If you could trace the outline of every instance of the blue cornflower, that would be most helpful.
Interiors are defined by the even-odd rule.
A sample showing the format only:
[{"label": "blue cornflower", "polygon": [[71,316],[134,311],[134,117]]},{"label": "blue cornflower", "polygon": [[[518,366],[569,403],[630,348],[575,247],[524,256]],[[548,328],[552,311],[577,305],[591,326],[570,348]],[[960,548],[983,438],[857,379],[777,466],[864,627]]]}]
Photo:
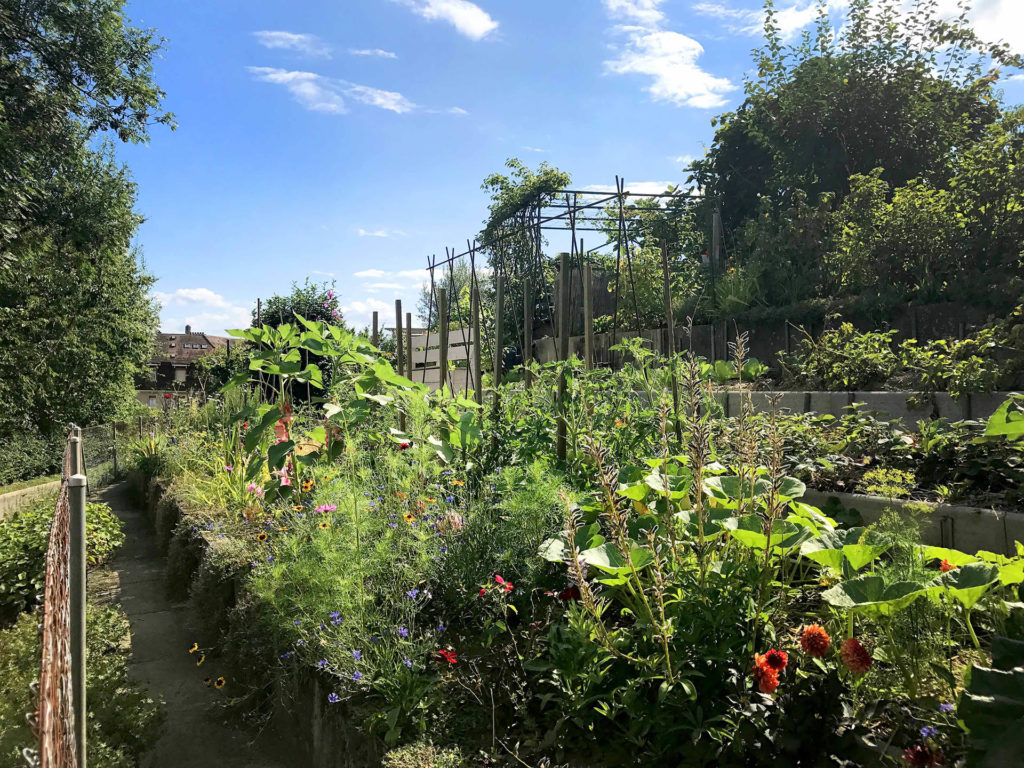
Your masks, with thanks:
[{"label": "blue cornflower", "polygon": [[322,668],[327,666],[328,663],[326,659],[322,659],[317,662],[317,666]]},{"label": "blue cornflower", "polygon": [[445,499],[446,503],[451,503],[455,501],[455,497],[452,495],[448,495]]},{"label": "blue cornflower", "polygon": [[397,528],[397,523],[391,522],[392,523],[388,523],[388,527],[393,529],[396,528]]},{"label": "blue cornflower", "polygon": [[329,618],[332,619],[336,619],[340,617],[340,612],[336,611],[332,611],[334,612],[329,613]]},{"label": "blue cornflower", "polygon": [[445,631],[446,629],[445,625],[441,624],[437,626],[437,632],[441,633]]},{"label": "blue cornflower", "polygon": [[352,676],[353,681],[358,681],[362,679],[363,676],[361,672],[357,671],[355,671]]},{"label": "blue cornflower", "polygon": [[405,594],[411,599],[416,599],[419,594],[419,590],[415,588],[410,590]]},{"label": "blue cornflower", "polygon": [[291,652],[286,651],[280,655],[281,660],[282,659],[286,659],[286,660],[291,658],[292,654]]},{"label": "blue cornflower", "polygon": [[268,562],[274,562],[274,558],[275,559],[273,555],[271,555],[266,558],[267,563]]},{"label": "blue cornflower", "polygon": [[403,659],[403,664],[408,668],[412,668],[412,660],[407,657]]},{"label": "blue cornflower", "polygon": [[401,637],[406,638],[408,637],[409,633],[408,629],[404,626],[398,627],[398,633]]},{"label": "blue cornflower", "polygon": [[362,659],[362,654],[360,650],[355,650],[353,651],[352,652],[352,658],[358,661]]},{"label": "blue cornflower", "polygon": [[441,546],[439,549],[440,553],[444,554],[447,553],[448,549],[446,546]]},{"label": "blue cornflower", "polygon": [[934,738],[939,733],[938,729],[932,726],[923,726],[920,731],[921,737],[924,739]]},{"label": "blue cornflower", "polygon": [[955,708],[953,704],[948,702],[943,702],[939,704],[939,710],[943,712],[952,712]]},{"label": "blue cornflower", "polygon": [[340,696],[332,691],[327,698],[328,702],[333,704],[340,702]]},{"label": "blue cornflower", "polygon": [[293,622],[296,627],[300,626],[301,622],[300,620],[296,620]]},{"label": "blue cornflower", "polygon": [[327,626],[323,623],[322,622],[319,626],[320,630],[326,630]]}]

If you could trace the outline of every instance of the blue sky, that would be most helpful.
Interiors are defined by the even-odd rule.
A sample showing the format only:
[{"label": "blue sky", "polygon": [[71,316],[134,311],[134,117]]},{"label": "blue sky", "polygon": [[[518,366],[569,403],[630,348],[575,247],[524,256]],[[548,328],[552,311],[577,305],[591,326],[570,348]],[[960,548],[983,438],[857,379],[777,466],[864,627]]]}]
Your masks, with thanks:
[{"label": "blue sky", "polygon": [[[137,237],[149,269],[159,279],[153,293],[162,304],[162,326],[177,331],[187,324],[214,334],[245,323],[256,297],[287,291],[293,279],[335,279],[347,320],[362,326],[375,308],[391,319],[396,297],[413,310],[427,257],[451,246],[462,250],[485,216],[487,199],[480,182],[513,155],[533,166],[544,159],[572,174],[574,186],[611,185],[620,173],[631,190],[662,190],[667,183],[681,183],[687,158],[700,155],[712,135],[710,118],[739,103],[750,50],[760,42],[760,0],[346,0],[334,3],[239,0],[184,4],[155,0],[133,0],[127,8],[134,24],[154,27],[168,40],[155,74],[180,125],[174,132],[156,128],[149,144],[119,150],[139,185],[138,209],[146,219]],[[978,31],[1024,51],[1024,0],[980,0],[975,16]],[[814,18],[814,0],[777,0],[783,30],[795,35]],[[1024,81],[1007,83],[1006,99],[1018,103],[1024,96]],[[844,0],[832,0],[835,19],[840,23]]]}]

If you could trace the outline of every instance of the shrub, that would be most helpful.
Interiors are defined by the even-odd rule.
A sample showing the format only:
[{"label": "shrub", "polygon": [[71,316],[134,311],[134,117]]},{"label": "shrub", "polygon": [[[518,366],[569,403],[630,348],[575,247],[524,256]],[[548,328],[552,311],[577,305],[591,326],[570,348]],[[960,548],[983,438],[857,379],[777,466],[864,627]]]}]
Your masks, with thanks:
[{"label": "shrub", "polygon": [[20,429],[15,433],[0,439],[0,486],[21,480],[53,474],[59,470],[66,435],[62,434],[48,437],[32,429]]},{"label": "shrub", "polygon": [[458,748],[443,748],[435,746],[431,741],[421,741],[395,749],[385,755],[382,762],[383,768],[462,768],[468,764]]},{"label": "shrub", "polygon": [[[115,608],[90,605],[87,618],[87,693],[89,705],[88,740],[88,762],[97,768],[134,768],[140,755],[156,741],[163,716],[158,705],[141,686],[131,680],[128,673],[129,625],[123,613]],[[39,615],[25,613],[14,626],[0,633],[0,766],[14,768],[24,765],[19,750],[34,743],[34,737],[24,715],[35,707],[28,685],[38,678],[41,648],[38,630]]]},{"label": "shrub", "polygon": [[[45,558],[50,526],[53,516],[56,501],[49,497],[17,511],[12,517],[0,523],[0,621],[10,621],[20,612],[32,608],[44,587]],[[89,565],[94,566],[106,563],[123,543],[125,537],[122,524],[106,504],[88,503],[86,516],[87,556]]]}]

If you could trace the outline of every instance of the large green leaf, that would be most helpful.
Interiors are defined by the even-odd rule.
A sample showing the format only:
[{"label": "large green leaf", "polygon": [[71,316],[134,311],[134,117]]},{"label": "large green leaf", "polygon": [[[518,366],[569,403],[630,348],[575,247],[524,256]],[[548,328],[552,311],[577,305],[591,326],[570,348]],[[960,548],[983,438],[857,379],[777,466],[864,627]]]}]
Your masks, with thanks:
[{"label": "large green leaf", "polygon": [[628,562],[616,546],[610,543],[606,542],[581,552],[581,555],[587,564],[609,573],[618,574],[634,569],[639,570],[653,562],[653,557],[648,549],[631,542]]},{"label": "large green leaf", "polygon": [[[722,526],[729,531],[732,537],[742,544],[755,549],[763,549],[769,545],[769,539],[764,532],[764,523],[761,517],[757,515],[747,515],[742,517],[731,517],[722,521]],[[785,551],[796,547],[808,538],[814,534],[806,528],[785,520],[777,519],[772,522],[770,545],[774,548],[778,547]]]},{"label": "large green leaf", "polygon": [[244,447],[247,452],[251,452],[259,443],[262,436],[266,429],[281,418],[281,412],[278,407],[272,406],[267,409],[258,423],[250,428],[246,434],[244,441]]},{"label": "large green leaf", "polygon": [[681,473],[673,473],[664,468],[652,472],[646,476],[645,481],[647,486],[662,496],[667,494],[669,498],[675,500],[683,498],[688,494],[691,482],[691,477],[688,470]]},{"label": "large green leaf", "polygon": [[977,561],[977,557],[964,553],[958,550],[934,546],[920,546],[918,550],[925,561],[937,560],[942,561],[944,560],[955,566],[960,566],[975,562]]},{"label": "large green leaf", "polygon": [[822,593],[823,599],[834,607],[860,613],[870,617],[889,616],[901,610],[928,592],[929,585],[918,582],[897,582],[886,586],[883,577],[876,575],[863,575],[845,581]]},{"label": "large green leaf", "polygon": [[842,572],[842,563],[845,558],[854,571],[859,570],[889,549],[889,545],[871,534],[866,528],[859,527],[843,530],[829,531],[802,544],[800,550],[801,555],[819,564],[833,569],[838,572]]},{"label": "large green leaf", "polygon": [[969,610],[973,607],[989,588],[999,580],[999,568],[985,563],[976,562],[970,563],[943,574],[934,583],[946,590]]}]

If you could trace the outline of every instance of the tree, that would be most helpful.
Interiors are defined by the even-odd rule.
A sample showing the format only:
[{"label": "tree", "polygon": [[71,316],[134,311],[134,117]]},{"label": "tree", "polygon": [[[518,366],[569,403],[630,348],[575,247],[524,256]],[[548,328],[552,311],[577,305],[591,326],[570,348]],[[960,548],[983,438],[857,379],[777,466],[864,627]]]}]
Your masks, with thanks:
[{"label": "tree", "polygon": [[[472,271],[466,258],[454,263],[450,269],[437,269],[435,275],[435,288],[445,288],[448,294],[449,327],[469,326],[471,321]],[[425,282],[421,287],[417,305],[417,313],[426,323],[430,330],[436,330],[438,326],[438,310],[436,295],[431,297],[430,282]],[[492,295],[489,274],[489,270],[479,267],[477,271],[477,286],[480,292],[484,314],[490,314],[493,309],[490,303],[485,303]]]},{"label": "tree", "polygon": [[121,0],[32,0],[0,0],[0,328],[0,441],[29,445],[44,443],[52,447],[45,460],[32,462],[34,471],[57,463],[60,439],[71,420],[82,426],[108,419],[129,409],[134,401],[134,380],[149,364],[157,317],[148,293],[152,283],[130,243],[141,219],[133,210],[136,189],[126,170],[115,161],[112,141],[144,141],[153,123],[172,124],[172,116],[159,110],[163,94],[151,79],[151,59],[161,44],[152,33],[128,25]]},{"label": "tree", "polygon": [[[872,176],[875,190],[884,189],[885,201],[915,199],[936,212],[953,204],[947,193],[965,152],[985,138],[1001,115],[994,91],[1001,67],[1021,65],[1004,45],[989,45],[978,39],[966,21],[966,9],[953,22],[942,18],[932,0],[917,0],[911,13],[902,13],[902,0],[851,0],[846,22],[834,36],[823,2],[816,30],[794,46],[783,46],[772,2],[766,1],[765,46],[754,54],[758,73],[746,83],[746,99],[737,110],[718,117],[714,141],[706,157],[694,163],[692,180],[707,193],[698,217],[709,222],[714,208],[720,209],[730,263],[755,279],[764,302],[782,304],[864,287],[862,279],[850,281],[849,265],[827,253],[841,234],[829,228],[844,219],[834,215],[851,195],[863,195]],[[861,269],[905,292],[930,290],[914,271],[928,269],[940,284],[958,271],[954,264],[918,259],[886,274],[878,265],[889,257],[860,249]],[[933,227],[939,223],[933,215],[911,222],[905,209],[902,227]],[[918,239],[921,249],[933,248],[953,233]],[[946,254],[954,261],[964,257],[951,251]]]}]

